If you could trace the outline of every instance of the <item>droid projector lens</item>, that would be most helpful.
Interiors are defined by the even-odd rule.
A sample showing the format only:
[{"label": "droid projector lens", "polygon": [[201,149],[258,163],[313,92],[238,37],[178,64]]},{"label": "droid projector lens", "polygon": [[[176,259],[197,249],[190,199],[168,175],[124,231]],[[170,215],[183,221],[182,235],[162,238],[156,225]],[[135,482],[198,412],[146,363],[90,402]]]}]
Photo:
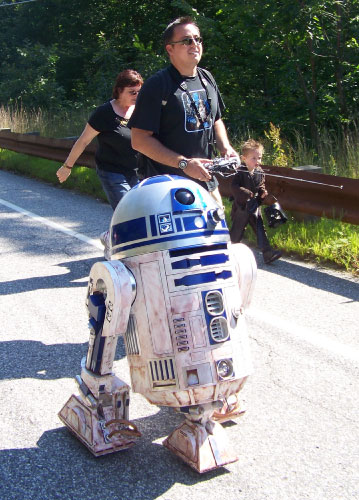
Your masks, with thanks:
[{"label": "droid projector lens", "polygon": [[222,360],[217,362],[217,370],[219,377],[223,379],[226,378],[233,376],[233,365],[231,360],[227,359],[226,360]]},{"label": "droid projector lens", "polygon": [[174,196],[176,200],[180,203],[184,205],[192,205],[195,200],[195,196],[190,190],[183,188],[177,190]]}]

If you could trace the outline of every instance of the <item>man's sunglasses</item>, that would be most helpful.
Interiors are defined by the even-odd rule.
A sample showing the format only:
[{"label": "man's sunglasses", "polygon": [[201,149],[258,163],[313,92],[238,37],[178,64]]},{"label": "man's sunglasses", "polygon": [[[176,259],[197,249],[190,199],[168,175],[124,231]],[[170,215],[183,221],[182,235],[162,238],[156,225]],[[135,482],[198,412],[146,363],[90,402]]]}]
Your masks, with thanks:
[{"label": "man's sunglasses", "polygon": [[198,36],[196,36],[192,38],[191,37],[187,37],[179,41],[170,42],[169,44],[173,45],[174,44],[180,44],[188,46],[192,45],[194,42],[198,44],[202,44],[203,40],[203,38]]}]

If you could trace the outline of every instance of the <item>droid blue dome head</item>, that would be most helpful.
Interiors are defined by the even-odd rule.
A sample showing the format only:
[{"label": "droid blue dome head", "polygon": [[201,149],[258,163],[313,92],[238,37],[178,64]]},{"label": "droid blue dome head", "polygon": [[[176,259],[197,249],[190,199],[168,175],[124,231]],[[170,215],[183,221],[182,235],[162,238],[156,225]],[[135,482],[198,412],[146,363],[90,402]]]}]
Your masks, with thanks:
[{"label": "droid blue dome head", "polygon": [[227,243],[229,239],[229,234],[222,209],[208,192],[198,184],[188,179],[178,176],[163,175],[149,178],[144,180],[129,191],[118,204],[111,221],[111,236],[112,254],[114,258],[123,258],[158,251],[179,248]]}]

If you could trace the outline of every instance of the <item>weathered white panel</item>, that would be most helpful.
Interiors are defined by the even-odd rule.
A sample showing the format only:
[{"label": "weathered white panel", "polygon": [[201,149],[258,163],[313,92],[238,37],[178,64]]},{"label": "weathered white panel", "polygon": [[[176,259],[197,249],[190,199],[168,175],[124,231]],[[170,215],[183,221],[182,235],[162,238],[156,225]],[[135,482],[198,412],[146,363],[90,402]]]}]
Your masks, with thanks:
[{"label": "weathered white panel", "polygon": [[141,273],[149,323],[150,332],[153,344],[154,353],[159,355],[164,354],[169,354],[173,352],[169,326],[167,318],[165,297],[163,290],[163,286],[161,281],[159,263],[155,261],[140,264]]}]

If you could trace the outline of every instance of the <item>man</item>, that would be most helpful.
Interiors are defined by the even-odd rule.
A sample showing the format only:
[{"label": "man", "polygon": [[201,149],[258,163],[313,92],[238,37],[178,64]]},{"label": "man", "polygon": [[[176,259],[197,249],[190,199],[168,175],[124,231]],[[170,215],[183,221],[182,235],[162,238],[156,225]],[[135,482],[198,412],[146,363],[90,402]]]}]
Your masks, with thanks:
[{"label": "man", "polygon": [[[230,144],[224,124],[221,118],[223,106],[220,94],[211,74],[197,67],[203,52],[202,41],[198,27],[190,17],[182,17],[175,20],[167,27],[163,35],[165,48],[170,58],[171,66],[157,73],[145,81],[137,99],[136,106],[129,123],[133,148],[153,160],[155,170],[159,173],[180,175],[194,179],[210,191],[220,205],[222,205],[219,193],[206,167],[210,162],[214,141],[221,156],[238,156]],[[214,418],[224,421],[241,413],[238,398],[233,397],[231,402],[225,400],[222,410],[215,414]]]},{"label": "man", "polygon": [[145,82],[138,97],[136,107],[129,123],[132,139],[132,147],[153,161],[153,166],[158,173],[181,175],[192,178],[211,191],[216,187],[211,180],[211,176],[205,165],[209,165],[215,139],[217,149],[222,156],[238,156],[229,142],[225,126],[221,118],[223,104],[216,84],[211,74],[197,67],[203,53],[202,40],[199,29],[190,17],[181,17],[169,24],[163,35],[165,48],[171,63],[170,67],[158,72]]}]

